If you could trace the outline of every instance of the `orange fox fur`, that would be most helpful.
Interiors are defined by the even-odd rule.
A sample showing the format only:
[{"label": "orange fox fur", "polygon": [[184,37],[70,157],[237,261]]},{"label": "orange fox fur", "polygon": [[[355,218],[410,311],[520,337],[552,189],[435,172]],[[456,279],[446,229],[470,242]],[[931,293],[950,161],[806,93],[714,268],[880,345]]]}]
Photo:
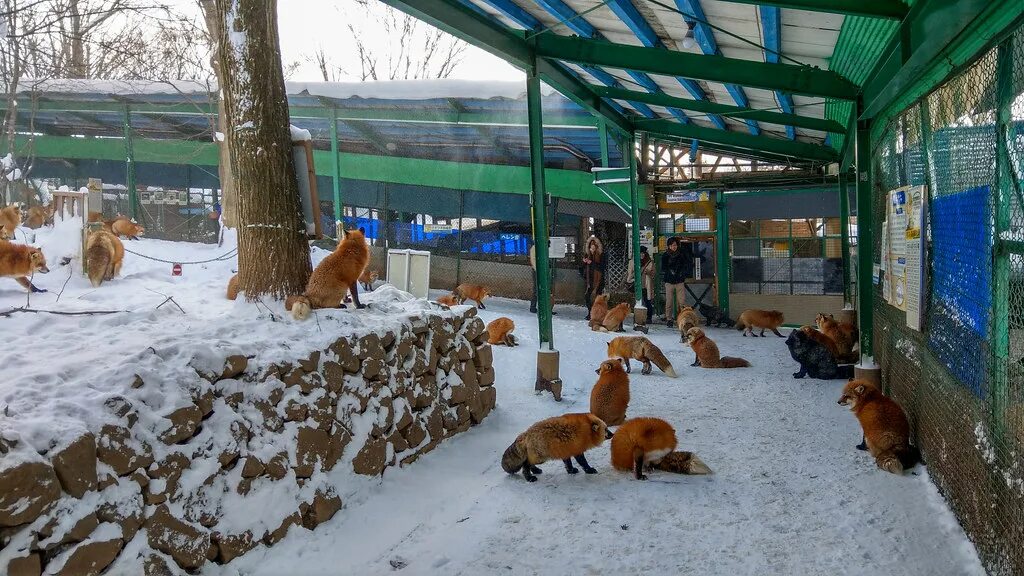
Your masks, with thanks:
[{"label": "orange fox fur", "polygon": [[689,329],[700,325],[700,318],[691,306],[684,306],[679,312],[677,316],[677,326],[680,332],[680,341],[685,342],[686,338],[686,334]]},{"label": "orange fox fur", "polygon": [[669,360],[665,356],[660,349],[647,338],[643,336],[620,336],[609,341],[607,347],[607,354],[608,358],[621,357],[624,361],[626,372],[630,372],[630,359],[640,360],[643,364],[641,374],[650,374],[652,370],[652,361],[663,372],[674,379],[677,375]]},{"label": "orange fox fur", "polygon": [[595,469],[589,466],[583,452],[601,445],[609,436],[606,424],[597,416],[587,413],[571,413],[546,419],[534,424],[521,434],[516,439],[505,451],[502,458],[502,467],[508,474],[515,474],[521,469],[526,480],[532,482],[536,481],[535,475],[541,472],[538,465],[549,460],[560,459],[565,465],[567,472],[571,474],[577,474],[579,470],[572,466],[571,458],[575,459],[587,474],[597,473]]},{"label": "orange fox fur", "polygon": [[119,217],[109,223],[110,231],[119,237],[123,236],[133,240],[137,240],[139,236],[145,235],[145,228],[125,217]]},{"label": "orange fox fur", "polygon": [[765,337],[764,331],[769,328],[776,336],[783,337],[783,335],[778,331],[778,327],[784,323],[784,318],[783,313],[777,310],[766,311],[768,310],[748,309],[743,312],[739,317],[736,324],[737,329],[743,331],[743,336],[747,336],[748,332],[751,336],[754,336],[753,330],[756,328],[761,328],[760,336]]},{"label": "orange fox fur", "polygon": [[633,471],[636,479],[641,480],[647,479],[643,469],[659,462],[677,447],[677,440],[673,427],[663,420],[655,418],[635,418],[625,422],[613,435],[611,445],[611,463],[615,469],[623,471]]},{"label": "orange fox fur", "polygon": [[15,244],[5,241],[0,241],[0,276],[15,278],[20,285],[32,292],[46,292],[33,285],[29,279],[35,272],[45,273],[49,272],[45,260],[45,256],[39,248],[19,244]]},{"label": "orange fox fur", "polygon": [[352,299],[357,308],[366,307],[359,303],[357,288],[355,284],[369,262],[370,254],[363,231],[350,229],[334,251],[320,262],[311,274],[304,294],[299,296],[289,296],[285,302],[285,308],[291,311],[294,318],[298,320],[305,320],[313,309],[343,307],[342,302],[347,292],[351,292]]},{"label": "orange fox fur", "polygon": [[590,328],[595,331],[599,330],[608,312],[608,300],[609,296],[606,294],[601,294],[595,297],[590,310]]},{"label": "orange fox fur", "polygon": [[0,210],[0,239],[7,239],[14,238],[15,231],[22,221],[22,215],[20,207],[16,204],[12,204]]},{"label": "orange fox fur", "polygon": [[489,295],[489,288],[480,285],[468,284],[462,284],[457,286],[455,292],[463,304],[467,300],[471,300],[475,301],[479,309],[486,309],[482,301]]},{"label": "orange fox fur", "polygon": [[617,358],[604,361],[596,371],[600,375],[592,389],[590,400],[590,412],[602,420],[609,426],[617,426],[623,423],[630,398],[629,383],[629,377],[623,367],[623,361]]},{"label": "orange fox fur", "polygon": [[695,360],[692,366],[699,366],[705,368],[728,368],[749,367],[750,363],[744,359],[731,357],[721,357],[716,343],[704,334],[702,329],[694,327],[687,332],[687,341],[695,353]]},{"label": "orange fox fur", "polygon": [[835,343],[839,353],[843,355],[848,355],[852,353],[854,345],[856,344],[859,337],[859,332],[855,325],[848,323],[841,323],[835,320],[832,314],[819,313],[816,318],[816,323],[820,331],[830,337]]},{"label": "orange fox fur", "polygon": [[501,345],[516,346],[517,344],[514,336],[512,333],[515,328],[514,321],[507,317],[500,317],[488,323],[486,329],[489,335],[488,343],[495,345]]},{"label": "orange fox fur", "polygon": [[811,326],[803,326],[799,329],[806,334],[812,339],[820,343],[835,357],[839,357],[840,353],[835,341],[827,334],[824,333]]},{"label": "orange fox fur", "polygon": [[238,279],[238,275],[234,274],[230,279],[227,285],[226,295],[228,300],[235,300],[239,294]]},{"label": "orange fox fur", "polygon": [[879,468],[898,475],[906,469],[914,466],[920,459],[920,452],[909,443],[909,424],[902,408],[893,400],[883,395],[881,391],[868,381],[860,380],[852,380],[846,384],[838,403],[849,407],[861,424],[866,448],[875,459]]},{"label": "orange fox fur", "polygon": [[86,250],[87,268],[88,276],[93,287],[99,287],[103,282],[119,275],[125,253],[122,241],[114,234],[102,229],[90,233],[87,241]]},{"label": "orange fox fur", "polygon": [[609,310],[605,316],[602,324],[601,331],[614,332],[622,331],[622,325],[630,310],[628,303],[622,302]]},{"label": "orange fox fur", "polygon": [[25,223],[26,226],[32,229],[37,229],[42,227],[53,220],[53,208],[52,204],[48,206],[34,206],[29,208],[27,217]]},{"label": "orange fox fur", "polygon": [[379,279],[379,272],[368,268],[363,271],[359,278],[359,281],[362,287],[367,291],[371,291],[373,287],[373,283]]},{"label": "orange fox fur", "polygon": [[444,295],[437,298],[436,302],[443,305],[451,307],[458,304],[458,300],[457,296],[453,294]]},{"label": "orange fox fur", "polygon": [[694,453],[687,451],[673,451],[668,454],[659,462],[653,465],[654,469],[672,473],[692,475],[699,475],[712,474],[711,469]]}]

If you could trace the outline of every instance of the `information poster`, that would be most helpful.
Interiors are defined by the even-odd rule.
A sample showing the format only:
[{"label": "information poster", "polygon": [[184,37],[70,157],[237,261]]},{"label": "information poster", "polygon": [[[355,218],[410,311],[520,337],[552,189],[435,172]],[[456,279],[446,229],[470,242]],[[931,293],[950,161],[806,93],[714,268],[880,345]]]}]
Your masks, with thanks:
[{"label": "information poster", "polygon": [[886,212],[886,220],[883,224],[883,263],[886,279],[882,293],[890,304],[906,313],[908,327],[920,331],[921,319],[921,296],[923,292],[923,280],[922,267],[925,261],[925,244],[922,239],[927,192],[925,186],[908,186],[889,191]]},{"label": "information poster", "polygon": [[654,252],[654,232],[652,228],[642,228],[639,234],[640,246],[647,247],[649,252]]}]

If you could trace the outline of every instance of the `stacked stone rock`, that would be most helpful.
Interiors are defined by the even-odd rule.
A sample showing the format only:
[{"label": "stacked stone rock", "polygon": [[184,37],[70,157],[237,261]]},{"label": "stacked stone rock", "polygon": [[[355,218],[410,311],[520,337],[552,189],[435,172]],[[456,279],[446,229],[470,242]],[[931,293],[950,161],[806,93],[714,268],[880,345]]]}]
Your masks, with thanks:
[{"label": "stacked stone rock", "polygon": [[[389,466],[408,465],[450,437],[480,423],[495,405],[494,370],[483,322],[470,307],[464,312],[426,312],[408,317],[400,330],[340,338],[327,348],[290,363],[251,367],[245,356],[228,356],[220,373],[199,367],[194,380],[185,384],[192,402],[159,415],[145,406],[147,383],[137,376],[126,386],[125,395],[106,401],[110,422],[32,461],[3,462],[4,455],[17,449],[17,442],[0,438],[0,557],[8,562],[0,570],[12,576],[37,575],[45,571],[76,576],[103,573],[133,537],[145,538],[144,554],[133,561],[151,575],[197,569],[207,562],[227,563],[262,543],[270,546],[283,539],[292,525],[313,529],[343,507],[339,493],[346,477],[340,463],[361,475],[381,475]],[[240,532],[221,528],[222,500],[229,492],[242,499],[269,483],[288,482],[294,487],[297,507],[282,517]]]}]

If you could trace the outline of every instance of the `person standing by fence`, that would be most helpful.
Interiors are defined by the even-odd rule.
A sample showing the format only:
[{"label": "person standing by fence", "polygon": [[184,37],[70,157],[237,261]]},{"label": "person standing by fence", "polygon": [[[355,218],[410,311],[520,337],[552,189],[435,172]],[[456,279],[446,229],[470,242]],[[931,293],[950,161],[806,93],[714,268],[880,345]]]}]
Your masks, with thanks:
[{"label": "person standing by fence", "polygon": [[[648,310],[648,314],[653,316],[653,304],[650,298],[653,292],[655,270],[653,260],[650,256],[646,246],[641,246],[640,251],[641,258],[640,259],[642,295],[642,300],[644,307]],[[628,265],[628,271],[627,282],[632,285],[634,281],[634,267],[632,257]]]},{"label": "person standing by fence", "polygon": [[601,294],[604,290],[605,280],[604,276],[606,267],[602,242],[592,234],[587,241],[583,257],[583,264],[581,271],[584,278],[586,288],[585,299],[587,310],[586,320],[590,320],[590,310],[594,297]]},{"label": "person standing by fence", "polygon": [[665,308],[664,312],[667,326],[675,326],[675,315],[680,308],[685,305],[685,283],[688,273],[688,269],[692,268],[692,260],[689,253],[682,249],[680,239],[676,237],[670,237],[667,242],[667,249],[662,258],[662,276],[665,286]]}]

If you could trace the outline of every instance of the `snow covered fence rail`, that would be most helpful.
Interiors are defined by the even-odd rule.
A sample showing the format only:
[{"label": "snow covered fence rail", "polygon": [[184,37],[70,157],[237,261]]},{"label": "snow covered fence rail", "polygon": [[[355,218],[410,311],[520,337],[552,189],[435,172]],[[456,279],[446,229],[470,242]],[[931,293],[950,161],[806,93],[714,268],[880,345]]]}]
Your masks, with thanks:
[{"label": "snow covered fence rail", "polygon": [[[379,476],[390,466],[407,466],[444,440],[480,422],[495,405],[494,372],[483,323],[471,306],[406,314],[398,329],[367,331],[337,338],[323,349],[293,360],[254,366],[244,349],[194,352],[187,355],[148,348],[129,373],[112,370],[111,376],[126,379],[119,393],[104,400],[102,415],[83,415],[66,430],[53,432],[49,446],[39,446],[40,431],[13,428],[0,416],[0,574],[98,574],[108,568],[123,573],[178,573],[178,568],[194,571],[208,562],[226,563],[258,546],[273,546],[297,525],[313,530],[340,510],[347,487],[358,484],[358,475]],[[166,365],[170,361],[189,365],[184,371]]]}]

